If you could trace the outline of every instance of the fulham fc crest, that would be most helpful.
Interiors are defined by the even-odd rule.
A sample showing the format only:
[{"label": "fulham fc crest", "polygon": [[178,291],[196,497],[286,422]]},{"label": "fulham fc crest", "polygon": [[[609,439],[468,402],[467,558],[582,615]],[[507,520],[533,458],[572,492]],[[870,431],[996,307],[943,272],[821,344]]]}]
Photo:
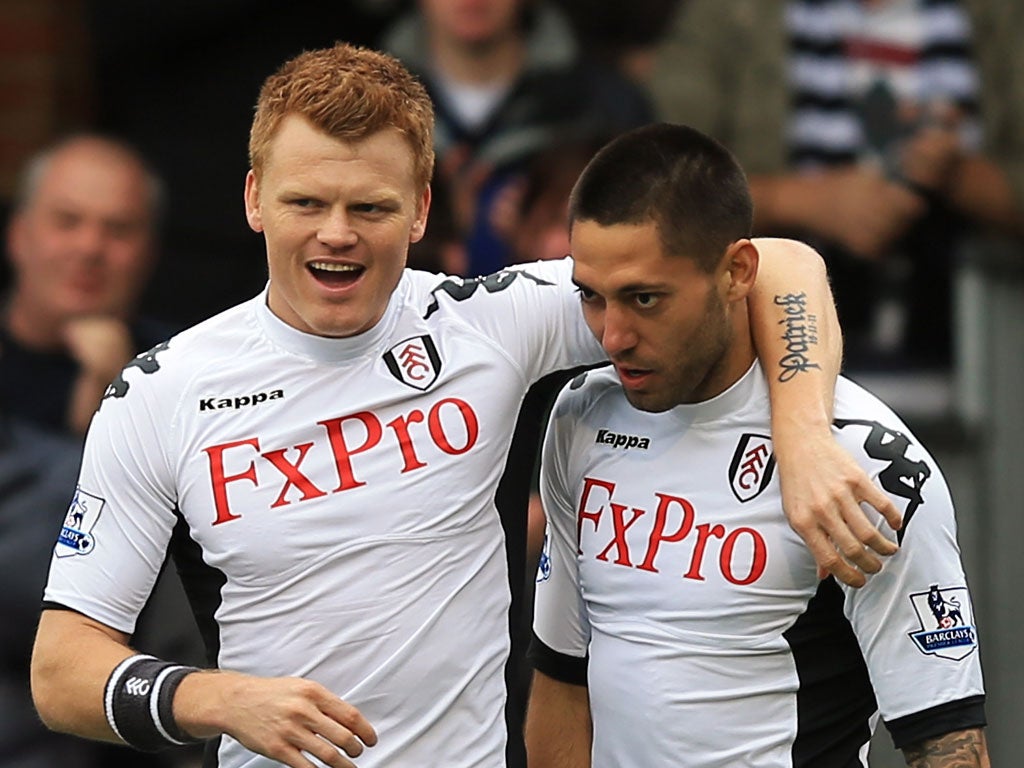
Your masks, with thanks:
[{"label": "fulham fc crest", "polygon": [[760,495],[768,485],[772,477],[775,464],[771,439],[765,436],[747,433],[742,435],[732,458],[729,469],[730,482],[733,493],[740,502],[747,502]]},{"label": "fulham fc crest", "polygon": [[384,354],[384,360],[389,370],[396,379],[416,389],[425,391],[435,382],[441,369],[441,360],[432,338],[428,335],[421,335],[404,340],[395,345]]}]

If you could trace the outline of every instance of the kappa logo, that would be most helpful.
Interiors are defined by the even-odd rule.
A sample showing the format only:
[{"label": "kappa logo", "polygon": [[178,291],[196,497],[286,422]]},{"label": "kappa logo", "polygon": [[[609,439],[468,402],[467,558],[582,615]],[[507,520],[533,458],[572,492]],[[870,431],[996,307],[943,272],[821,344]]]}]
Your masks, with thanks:
[{"label": "kappa logo", "polygon": [[281,388],[267,392],[258,392],[248,395],[229,397],[216,397],[200,398],[199,403],[199,411],[231,409],[237,410],[246,407],[253,407],[265,402],[284,398],[284,392]]},{"label": "kappa logo", "polygon": [[775,463],[770,436],[747,433],[742,435],[730,463],[729,472],[730,485],[735,496],[742,503],[752,500],[763,492],[772,479]]},{"label": "kappa logo", "polygon": [[635,448],[643,450],[647,450],[650,446],[650,438],[645,436],[618,433],[603,428],[598,431],[594,442],[597,444],[609,445],[615,448],[620,448],[627,450]]},{"label": "kappa logo", "polygon": [[84,491],[78,487],[73,498],[55,546],[55,556],[60,557],[67,557],[75,555],[88,555],[95,547],[95,541],[92,532],[105,504],[104,499]]},{"label": "kappa logo", "polygon": [[927,592],[910,594],[910,599],[920,624],[920,629],[908,634],[920,651],[926,654],[959,661],[971,654],[977,647],[977,639],[969,593],[966,586],[942,587],[934,583]]},{"label": "kappa logo", "polygon": [[442,366],[441,358],[430,335],[422,335],[403,340],[389,349],[383,357],[388,369],[396,379],[418,390],[425,391],[436,381]]}]

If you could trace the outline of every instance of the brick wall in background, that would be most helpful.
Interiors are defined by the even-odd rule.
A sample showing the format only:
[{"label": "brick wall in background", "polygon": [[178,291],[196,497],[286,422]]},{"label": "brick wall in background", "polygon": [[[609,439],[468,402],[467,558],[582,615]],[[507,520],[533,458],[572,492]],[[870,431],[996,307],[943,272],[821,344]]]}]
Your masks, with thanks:
[{"label": "brick wall in background", "polygon": [[90,126],[92,117],[92,59],[84,21],[84,0],[3,0],[0,4],[0,202],[5,207],[10,202],[21,165],[30,154],[64,132]]}]

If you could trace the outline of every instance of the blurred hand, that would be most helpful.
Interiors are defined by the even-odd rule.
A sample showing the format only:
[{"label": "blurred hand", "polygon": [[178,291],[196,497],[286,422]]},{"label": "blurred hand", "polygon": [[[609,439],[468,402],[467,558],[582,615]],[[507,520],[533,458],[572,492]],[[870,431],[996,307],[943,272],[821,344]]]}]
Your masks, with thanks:
[{"label": "blurred hand", "polygon": [[925,212],[926,204],[922,198],[905,186],[887,179],[879,169],[859,165],[824,172],[821,178],[822,207],[814,228],[822,235],[842,245],[855,255],[868,259],[877,259]]},{"label": "blurred hand", "polygon": [[92,417],[98,407],[109,384],[132,358],[135,353],[129,327],[123,320],[112,316],[84,316],[70,320],[63,329],[64,340],[69,353],[81,367],[71,391],[67,415],[68,430],[74,434],[85,435]]},{"label": "blurred hand", "polygon": [[103,379],[108,382],[114,378],[134,355],[133,343],[129,327],[123,320],[110,316],[83,316],[69,321],[64,328],[64,341],[71,355],[85,372]]},{"label": "blurred hand", "polygon": [[922,188],[941,194],[948,186],[955,170],[963,155],[959,134],[949,126],[929,125],[923,128],[905,143],[900,152],[900,164],[903,176],[910,182]]}]

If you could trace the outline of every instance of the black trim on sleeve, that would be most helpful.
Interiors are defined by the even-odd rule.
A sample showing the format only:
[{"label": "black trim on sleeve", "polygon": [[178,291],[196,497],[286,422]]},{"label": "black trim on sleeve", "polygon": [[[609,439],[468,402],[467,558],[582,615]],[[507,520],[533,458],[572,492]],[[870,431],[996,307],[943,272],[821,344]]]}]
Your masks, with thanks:
[{"label": "black trim on sleeve", "polygon": [[69,611],[77,613],[82,613],[59,602],[44,600],[41,606],[41,610],[54,610]]},{"label": "black trim on sleeve", "polygon": [[583,686],[587,686],[587,670],[589,657],[575,657],[557,651],[549,647],[534,633],[530,645],[527,656],[534,668],[552,678],[561,682]]},{"label": "black trim on sleeve", "polygon": [[891,734],[896,749],[903,749],[931,738],[966,729],[983,727],[987,724],[984,707],[985,695],[978,695],[946,703],[884,723]]}]

